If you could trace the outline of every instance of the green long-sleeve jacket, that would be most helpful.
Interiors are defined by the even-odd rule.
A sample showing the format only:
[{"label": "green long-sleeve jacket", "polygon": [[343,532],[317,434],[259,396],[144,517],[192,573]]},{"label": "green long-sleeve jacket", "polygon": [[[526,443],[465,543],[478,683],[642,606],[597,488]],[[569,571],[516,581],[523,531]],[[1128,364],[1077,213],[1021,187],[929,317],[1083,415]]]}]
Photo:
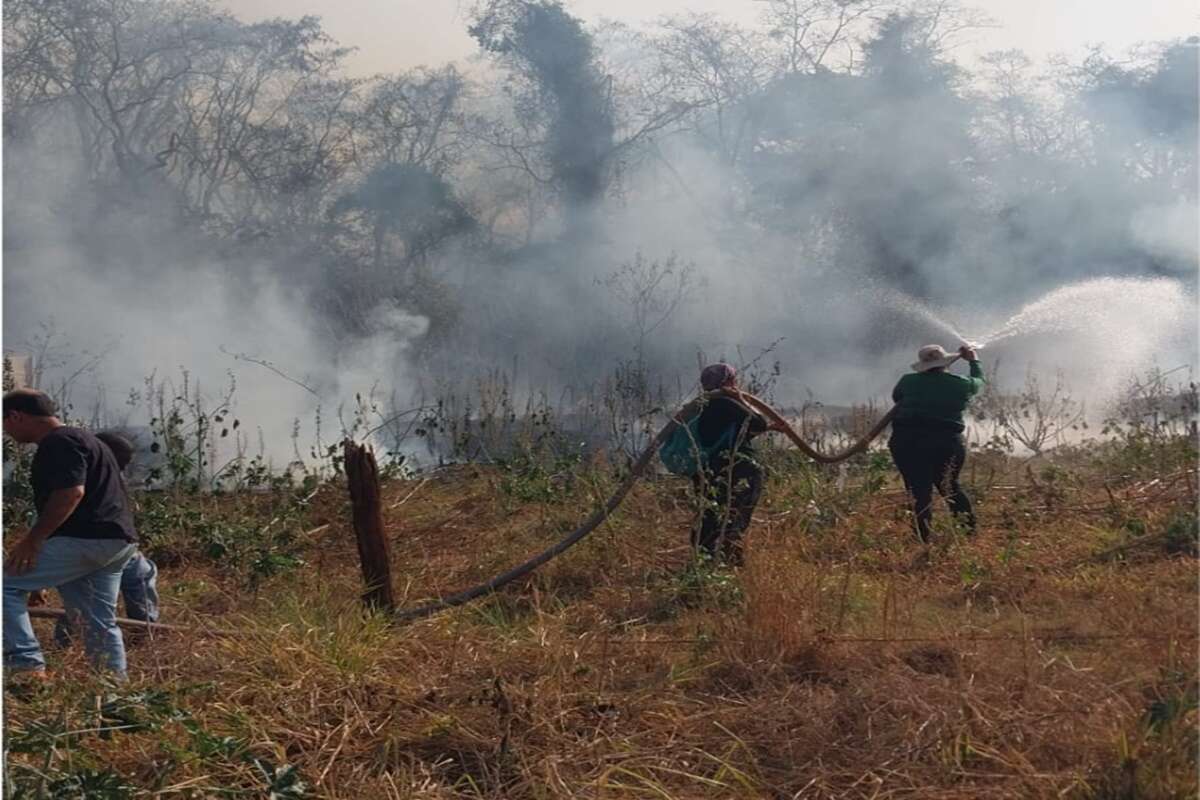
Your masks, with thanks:
[{"label": "green long-sleeve jacket", "polygon": [[963,414],[971,398],[983,387],[985,380],[980,361],[969,361],[969,378],[943,371],[916,372],[904,375],[895,386],[892,395],[893,401],[899,406],[894,423],[900,427],[922,425],[962,432],[964,428]]}]

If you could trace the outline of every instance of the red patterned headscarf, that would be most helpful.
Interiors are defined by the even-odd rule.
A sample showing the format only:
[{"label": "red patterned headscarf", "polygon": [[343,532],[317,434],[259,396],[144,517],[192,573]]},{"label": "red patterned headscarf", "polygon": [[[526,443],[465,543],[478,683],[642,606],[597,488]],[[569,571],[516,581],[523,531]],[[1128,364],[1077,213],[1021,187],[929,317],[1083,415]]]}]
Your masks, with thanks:
[{"label": "red patterned headscarf", "polygon": [[736,377],[736,371],[734,367],[723,362],[705,366],[701,373],[700,380],[703,391],[713,391],[725,386]]}]

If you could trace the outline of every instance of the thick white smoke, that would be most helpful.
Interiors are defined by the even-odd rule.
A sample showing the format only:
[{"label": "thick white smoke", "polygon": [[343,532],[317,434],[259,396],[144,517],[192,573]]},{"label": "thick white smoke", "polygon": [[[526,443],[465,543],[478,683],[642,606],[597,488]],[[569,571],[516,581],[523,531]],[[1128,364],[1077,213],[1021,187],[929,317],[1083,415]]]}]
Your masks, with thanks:
[{"label": "thick white smoke", "polygon": [[[400,237],[404,254],[427,245],[408,196],[383,209],[363,186],[371,165],[349,169],[301,225],[310,249],[269,233],[252,247],[209,220],[180,215],[169,192],[137,196],[86,172],[69,116],[43,118],[20,138],[6,135],[5,348],[36,351],[49,323],[65,363],[45,376],[48,386],[71,376],[70,397],[81,413],[103,404],[102,420],[146,424],[145,410],[121,402],[151,374],[179,383],[182,371],[214,402],[234,379],[235,416],[261,436],[276,465],[308,452],[319,419],[326,444],[351,422],[359,400],[379,401],[379,416],[408,407],[431,386],[500,369],[517,372],[518,387],[549,392],[603,382],[618,362],[637,356],[664,385],[689,390],[698,358],[780,362],[776,400],[795,405],[811,394],[833,404],[884,398],[921,344],[988,333],[1022,310],[1058,303],[1055,325],[1031,325],[985,348],[984,359],[1002,359],[1017,382],[1029,363],[1048,373],[1065,368],[1077,394],[1098,400],[1116,393],[1128,373],[1152,365],[1195,364],[1196,205],[1194,193],[1181,198],[1168,173],[1150,180],[1129,172],[1127,155],[1159,135],[1147,126],[1173,117],[1103,93],[1095,100],[1114,132],[1068,152],[983,140],[981,117],[990,111],[977,81],[942,55],[907,53],[902,24],[874,44],[868,66],[850,74],[818,68],[759,80],[770,59],[746,71],[746,97],[689,95],[658,59],[673,34],[721,29],[693,19],[670,34],[652,28],[631,39],[601,37],[630,68],[587,84],[600,105],[677,90],[693,108],[650,136],[619,147],[604,170],[610,182],[593,204],[570,207],[541,185],[557,178],[536,162],[520,181],[510,177],[538,149],[509,147],[493,127],[519,131],[523,115],[502,69],[476,71],[486,82],[454,96],[465,105],[451,143],[408,142],[393,128],[348,131],[338,157],[348,161],[373,147],[395,153],[446,150],[419,165],[425,198],[449,186],[476,220],[386,276],[397,285],[437,286],[438,313],[405,303],[392,285],[375,287],[335,326],[327,305],[372,259],[369,220],[395,215],[374,244]],[[1063,300],[1061,288],[1106,275],[1128,280],[1127,291]],[[613,276],[645,281],[667,264],[672,271],[639,301]],[[1182,137],[1164,157],[1194,169],[1195,147]],[[334,228],[328,208],[343,204],[368,221]],[[553,127],[561,151],[570,156],[571,119],[559,117]],[[1170,65],[1146,68],[1146,86],[1184,74]],[[333,253],[312,253],[348,231],[361,237]],[[89,370],[74,376],[85,350],[102,355]],[[616,142],[638,124],[617,115]],[[467,109],[490,123],[469,130]],[[1060,114],[1086,115],[1065,101]],[[180,160],[162,178],[178,181]]]}]

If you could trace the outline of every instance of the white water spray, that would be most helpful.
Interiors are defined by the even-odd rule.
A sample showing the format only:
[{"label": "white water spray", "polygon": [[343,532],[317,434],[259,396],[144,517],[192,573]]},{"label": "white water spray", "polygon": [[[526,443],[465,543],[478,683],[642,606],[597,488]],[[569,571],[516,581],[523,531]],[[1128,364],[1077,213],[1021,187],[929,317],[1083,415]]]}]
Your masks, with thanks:
[{"label": "white water spray", "polygon": [[1133,339],[1148,344],[1167,338],[1179,330],[1195,312],[1195,301],[1178,281],[1162,278],[1101,278],[1064,286],[1027,305],[992,332],[977,339],[980,347],[1018,336],[1055,333],[1085,333],[1110,345]]},{"label": "white water spray", "polygon": [[1188,321],[1196,316],[1196,300],[1179,281],[1163,278],[1100,278],[1063,286],[1026,305],[989,333],[977,336],[962,334],[959,328],[919,301],[898,292],[874,292],[875,298],[888,307],[930,324],[952,339],[954,344],[972,343],[977,349],[1020,336],[1082,333],[1109,346],[1132,342],[1147,345],[1167,340],[1183,331]]},{"label": "white water spray", "polygon": [[968,341],[976,348],[993,347],[1003,343],[1021,346],[1017,343],[1037,336],[1042,359],[1057,358],[1059,363],[1037,363],[1038,368],[1062,368],[1079,380],[1088,397],[1101,403],[1119,393],[1129,377],[1147,369],[1165,358],[1195,359],[1196,298],[1181,282],[1165,278],[1113,278],[1109,277],[1073,283],[1051,291],[1023,307],[992,330],[980,335],[964,334],[925,305],[901,294],[886,293],[879,297],[886,306],[930,325],[949,338],[948,350]]},{"label": "white water spray", "polygon": [[872,288],[867,295],[875,304],[888,307],[922,323],[926,323],[958,344],[967,342],[967,338],[961,334],[956,326],[936,313],[932,308],[910,296],[894,290],[882,288]]}]

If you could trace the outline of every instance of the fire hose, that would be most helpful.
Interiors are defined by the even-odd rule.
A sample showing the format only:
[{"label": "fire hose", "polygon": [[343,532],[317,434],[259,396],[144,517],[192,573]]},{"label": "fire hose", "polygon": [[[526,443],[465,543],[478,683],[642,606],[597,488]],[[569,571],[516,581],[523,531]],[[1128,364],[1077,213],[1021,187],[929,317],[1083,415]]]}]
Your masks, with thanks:
[{"label": "fire hose", "polygon": [[401,623],[421,619],[492,593],[504,586],[527,575],[572,547],[599,527],[623,501],[636,482],[651,465],[661,446],[680,424],[685,424],[710,400],[717,397],[729,397],[750,406],[775,424],[802,452],[820,463],[828,464],[837,463],[863,451],[890,424],[896,409],[891,409],[862,437],[846,450],[830,455],[822,454],[803,440],[787,421],[765,402],[755,396],[741,392],[734,394],[719,390],[703,394],[685,405],[669,420],[632,464],[628,473],[609,498],[575,529],[552,546],[517,566],[483,583],[424,604],[395,612],[395,619]]},{"label": "fire hose", "polygon": [[[394,617],[397,622],[408,622],[421,619],[492,593],[504,586],[527,575],[569,549],[597,529],[623,501],[636,482],[651,465],[660,447],[680,424],[685,424],[711,400],[717,397],[727,397],[751,408],[772,422],[806,455],[819,463],[831,464],[843,461],[865,450],[889,425],[895,413],[895,408],[891,409],[863,436],[847,449],[835,454],[823,454],[807,443],[781,415],[759,398],[747,393],[730,393],[721,390],[703,394],[685,405],[669,420],[632,464],[628,473],[609,498],[576,528],[558,542],[519,565],[483,583],[424,604],[395,612]],[[151,631],[173,632],[188,630],[176,626],[118,618],[117,623],[123,626]],[[56,619],[66,615],[61,609],[29,608],[30,616]],[[226,631],[211,631],[220,635],[237,635]]]}]

